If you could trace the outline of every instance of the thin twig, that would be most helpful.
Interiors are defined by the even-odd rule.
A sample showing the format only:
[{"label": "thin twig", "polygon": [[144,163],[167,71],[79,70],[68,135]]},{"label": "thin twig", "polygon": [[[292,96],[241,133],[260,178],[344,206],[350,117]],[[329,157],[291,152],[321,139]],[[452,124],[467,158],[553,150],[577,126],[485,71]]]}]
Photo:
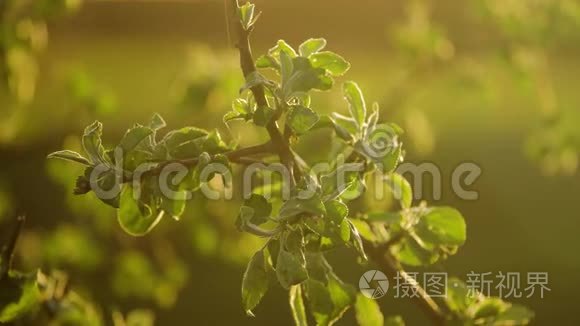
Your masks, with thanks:
[{"label": "thin twig", "polygon": [[[235,29],[238,37],[236,45],[239,51],[240,59],[240,64],[242,72],[245,78],[256,72],[256,69],[251,50],[250,40],[249,39],[251,31],[244,28],[241,21],[237,16],[239,5],[238,0],[231,0],[234,16],[233,20]],[[288,169],[292,175],[291,180],[295,181],[294,178],[299,178],[301,174],[300,168],[295,168],[295,160],[289,145],[280,132],[275,118],[272,118],[266,126],[266,129],[274,146],[275,146],[281,161]],[[251,90],[259,107],[268,107],[268,103],[265,95],[265,91],[263,85],[255,85]]]},{"label": "thin twig", "polygon": [[16,246],[17,241],[23,228],[25,220],[25,216],[18,216],[13,230],[10,236],[6,245],[2,249],[0,256],[1,257],[0,264],[0,280],[7,276],[10,269],[11,269],[14,253]]},{"label": "thin twig", "polygon": [[[264,154],[274,154],[274,150],[272,144],[270,142],[262,144],[238,149],[223,153],[223,155],[227,157],[229,161],[246,165],[246,164],[259,163],[261,161],[246,157],[249,156]],[[173,160],[160,162],[159,165],[143,174],[143,177],[149,176],[158,175],[162,172],[164,168],[173,163],[177,163],[189,167],[195,166],[199,162],[199,158],[193,158],[189,159]],[[125,182],[128,182],[132,180],[131,178],[126,178]]]}]

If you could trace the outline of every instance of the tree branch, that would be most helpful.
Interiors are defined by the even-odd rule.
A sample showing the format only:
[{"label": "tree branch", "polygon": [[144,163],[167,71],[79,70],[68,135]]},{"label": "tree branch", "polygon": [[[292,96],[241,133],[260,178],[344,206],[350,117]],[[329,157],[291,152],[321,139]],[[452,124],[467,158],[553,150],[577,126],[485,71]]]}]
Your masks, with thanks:
[{"label": "tree branch", "polygon": [[419,295],[410,297],[416,305],[424,312],[434,325],[445,325],[447,319],[445,314],[439,306],[413,278],[407,274],[398,261],[393,257],[388,249],[383,246],[378,246],[368,241],[364,241],[365,250],[369,256],[380,268],[380,269],[386,273],[388,277],[393,278],[398,276],[403,278],[406,284],[410,285],[414,288],[414,292]]},{"label": "tree branch", "polygon": [[[256,71],[254,60],[252,55],[249,37],[252,30],[245,30],[240,19],[237,14],[239,7],[238,0],[231,0],[233,11],[233,25],[236,31],[238,37],[236,45],[239,51],[241,69],[244,76],[246,78]],[[301,175],[301,171],[297,168],[295,170],[295,160],[289,145],[280,132],[275,118],[273,118],[266,126],[267,131],[274,146],[275,146],[281,161],[288,169],[292,175],[292,179]],[[267,107],[268,105],[263,85],[255,85],[251,90],[259,107]]]},{"label": "tree branch", "polygon": [[25,216],[20,216],[16,218],[16,223],[6,245],[2,247],[0,255],[0,280],[6,277],[11,267],[15,249],[17,241],[23,228],[25,220]]},{"label": "tree branch", "polygon": [[[263,144],[242,148],[228,152],[221,153],[227,157],[229,161],[242,164],[249,164],[261,162],[261,161],[246,157],[255,155],[273,153],[274,149],[271,142]],[[196,165],[200,158],[192,158],[190,159],[174,160],[164,161],[154,168],[144,173],[143,177],[160,174],[167,165],[174,163],[178,163],[190,167]],[[128,182],[132,180],[132,178],[126,178],[123,182]]]}]

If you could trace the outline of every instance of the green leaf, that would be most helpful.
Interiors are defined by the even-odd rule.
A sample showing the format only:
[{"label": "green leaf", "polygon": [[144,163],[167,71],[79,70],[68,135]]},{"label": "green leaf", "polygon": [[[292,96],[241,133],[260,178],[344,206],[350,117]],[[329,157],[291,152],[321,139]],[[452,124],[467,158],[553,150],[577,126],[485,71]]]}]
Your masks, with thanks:
[{"label": "green leaf", "polygon": [[302,57],[295,57],[293,60],[293,72],[291,77],[283,86],[283,92],[285,99],[288,99],[296,93],[306,93],[313,89],[322,90],[328,90],[332,88],[334,81],[329,75],[328,77],[325,69],[313,67],[309,59]]},{"label": "green leaf", "polygon": [[347,206],[339,200],[330,200],[325,203],[325,207],[327,214],[326,214],[336,225],[340,225],[344,219],[348,216],[349,211]]},{"label": "green leaf", "polygon": [[299,51],[300,55],[304,57],[308,57],[312,54],[316,53],[322,50],[326,46],[327,42],[324,38],[310,38],[302,43],[299,47]]},{"label": "green leaf", "polygon": [[173,198],[164,197],[162,203],[162,209],[168,214],[178,221],[185,211],[186,203],[188,192],[184,190],[182,190],[175,193]]},{"label": "green leaf", "polygon": [[290,199],[284,203],[280,209],[279,216],[280,219],[285,219],[303,213],[308,213],[312,215],[319,216],[326,214],[326,210],[324,204],[318,196],[314,196],[307,199],[301,199],[296,197]]},{"label": "green leaf", "polygon": [[406,265],[413,266],[425,266],[430,265],[436,262],[439,258],[439,254],[433,250],[427,249],[420,245],[414,237],[410,236],[403,238],[397,249],[394,253],[396,258],[402,263]]},{"label": "green leaf", "polygon": [[294,69],[292,59],[289,54],[288,55],[286,51],[281,51],[280,54],[280,70],[282,81],[282,85],[286,85],[292,74]]},{"label": "green leaf", "polygon": [[152,118],[150,123],[149,126],[153,131],[157,131],[165,127],[166,127],[166,123],[162,116],[156,113],[155,113]]},{"label": "green leaf", "polygon": [[400,144],[393,150],[389,152],[382,158],[380,166],[382,172],[386,174],[386,173],[390,173],[394,171],[398,165],[402,160],[402,143],[398,143]]},{"label": "green leaf", "polygon": [[242,25],[246,31],[247,30],[253,25],[254,21],[254,14],[255,6],[253,3],[247,2],[245,4],[240,7],[239,8],[239,13],[242,24]]},{"label": "green leaf", "polygon": [[289,293],[289,301],[292,313],[293,318],[296,326],[307,326],[308,324],[307,319],[303,297],[302,293],[302,289],[301,285],[295,285],[290,288]]},{"label": "green leaf", "polygon": [[162,140],[162,142],[170,151],[178,146],[190,141],[206,136],[208,133],[207,131],[196,127],[185,127],[180,129],[171,131],[165,135],[165,136]]},{"label": "green leaf", "polygon": [[400,316],[388,316],[385,321],[384,326],[405,326],[405,323],[402,317]]},{"label": "green leaf", "polygon": [[[372,230],[369,224],[365,221],[357,219],[348,219],[348,222],[352,223],[355,226],[359,233],[361,237],[367,240],[372,242],[376,242],[378,239],[377,237]],[[348,228],[349,232],[350,232],[350,227]]]},{"label": "green leaf", "polygon": [[274,57],[279,57],[281,52],[283,52],[287,54],[290,58],[295,58],[297,55],[295,51],[288,43],[283,40],[278,40],[277,44],[273,48],[269,49],[268,54]]},{"label": "green leaf", "polygon": [[239,212],[236,224],[240,230],[244,228],[242,227],[248,223],[259,225],[264,223],[269,219],[272,209],[272,205],[267,200],[264,196],[257,194],[252,194],[249,198],[245,200],[243,205]]},{"label": "green leaf", "polygon": [[245,76],[246,82],[241,88],[240,93],[244,91],[255,87],[256,86],[261,85],[268,88],[271,88],[277,86],[273,82],[269,80],[260,73],[257,71],[255,71]]},{"label": "green leaf", "polygon": [[349,104],[349,110],[357,125],[359,129],[363,128],[366,115],[366,106],[363,94],[358,84],[352,81],[344,82],[343,89],[343,93],[345,98]]},{"label": "green leaf", "polygon": [[360,326],[383,326],[384,322],[384,318],[377,301],[372,299],[368,298],[362,294],[358,294],[356,298],[355,309],[356,320]]},{"label": "green leaf", "polygon": [[408,181],[401,175],[396,173],[392,173],[392,174],[388,176],[386,180],[388,185],[391,189],[395,198],[399,200],[402,208],[410,208],[412,204],[413,196],[412,189]]},{"label": "green leaf", "polygon": [[463,314],[468,308],[476,302],[477,297],[471,294],[469,289],[465,283],[458,279],[454,277],[450,277],[447,283],[447,288],[446,292],[447,294],[444,298],[445,301],[450,310],[454,312],[459,314]]},{"label": "green leaf", "polygon": [[471,306],[470,308],[473,319],[476,319],[493,317],[493,318],[500,314],[504,310],[505,310],[508,304],[504,302],[498,298],[488,297],[483,300]]},{"label": "green leaf", "polygon": [[343,283],[335,274],[331,272],[328,281],[328,285],[327,285],[331,299],[333,303],[334,308],[330,319],[332,323],[333,322],[341,318],[345,311],[356,302],[356,291],[352,285]]},{"label": "green leaf", "polygon": [[48,155],[47,158],[54,158],[75,162],[89,166],[91,165],[91,162],[80,154],[76,152],[68,150],[63,150],[55,152],[54,152]]},{"label": "green leaf", "polygon": [[128,313],[126,318],[125,325],[128,326],[154,326],[155,317],[153,312],[149,310],[141,309],[135,309]]},{"label": "green leaf", "polygon": [[0,323],[8,323],[16,320],[28,314],[37,308],[41,299],[35,276],[30,276],[13,271],[9,271],[8,275],[0,280]]},{"label": "green leaf", "polygon": [[262,127],[267,125],[271,120],[274,114],[274,110],[272,108],[265,106],[259,106],[254,113],[253,120],[255,124]]},{"label": "green leaf", "polygon": [[264,252],[261,250],[256,252],[248,264],[243,276],[242,285],[242,301],[244,309],[248,315],[253,316],[252,310],[257,306],[267,291],[268,287],[268,277],[265,265]]},{"label": "green leaf", "polygon": [[222,139],[221,135],[217,129],[214,129],[205,137],[201,143],[201,149],[205,152],[211,154],[215,154],[223,152],[229,150],[229,148],[225,142]]},{"label": "green leaf", "polygon": [[299,135],[304,133],[311,129],[314,125],[318,122],[319,118],[318,114],[309,108],[301,106],[293,106],[288,113],[288,118],[287,123],[294,132]]},{"label": "green leaf", "polygon": [[233,120],[240,119],[245,119],[243,115],[235,111],[230,111],[223,115],[223,122],[226,123]]},{"label": "green leaf", "polygon": [[127,155],[131,151],[132,151],[144,140],[148,137],[153,134],[153,130],[148,127],[137,125],[127,131],[121,140],[118,146],[123,150],[123,155]]},{"label": "green leaf", "polygon": [[82,143],[83,147],[89,158],[93,164],[106,163],[105,150],[102,144],[101,135],[102,137],[102,125],[99,121],[95,121],[95,122],[86,128],[85,129],[82,139]]},{"label": "green leaf", "polygon": [[374,213],[369,213],[367,214],[367,218],[369,222],[379,222],[388,224],[397,225],[403,222],[403,217],[401,213],[399,212],[372,212]]},{"label": "green leaf", "polygon": [[415,227],[415,232],[420,239],[429,243],[436,245],[443,245],[456,246],[463,245],[466,239],[466,226],[465,221],[460,212],[453,208],[449,207],[436,207],[429,209],[428,213],[420,218],[419,222]]},{"label": "green leaf", "polygon": [[349,131],[345,128],[335,122],[334,119],[329,116],[325,115],[322,115],[317,123],[313,128],[317,129],[322,128],[327,128],[325,127],[331,128],[335,131],[336,135],[337,136],[343,140],[347,141],[351,141],[353,138]]},{"label": "green leaf", "polygon": [[283,287],[288,289],[290,286],[298,284],[308,279],[308,275],[305,267],[296,256],[282,248],[280,248],[277,260],[276,269],[276,273],[278,280]]},{"label": "green leaf", "polygon": [[133,188],[128,185],[124,185],[121,193],[119,207],[117,214],[120,225],[125,232],[133,236],[144,236],[154,228],[163,216],[163,211],[157,211],[157,208],[142,204],[140,205],[139,201],[134,198]]},{"label": "green leaf", "polygon": [[332,271],[328,271],[328,277],[327,284],[321,281],[310,278],[306,283],[306,294],[308,299],[311,312],[318,325],[331,325],[337,320],[341,318],[345,311],[354,304],[356,296],[356,292],[353,286],[344,283],[333,274]]},{"label": "green leaf", "polygon": [[306,283],[306,295],[308,299],[310,311],[315,318],[318,324],[322,324],[320,319],[328,319],[333,309],[333,303],[329,291],[327,287],[323,282],[313,279],[309,279]]},{"label": "green leaf", "polygon": [[336,76],[342,76],[348,71],[350,67],[350,63],[346,61],[343,57],[333,52],[327,51],[319,52],[311,55],[309,58],[314,68],[322,68],[328,71],[331,75]]},{"label": "green leaf", "polygon": [[270,68],[278,70],[280,67],[279,63],[277,62],[275,58],[270,55],[263,55],[257,58],[256,63],[255,63],[257,68]]},{"label": "green leaf", "polygon": [[355,249],[364,260],[367,260],[367,258],[362,241],[361,237],[357,229],[353,223],[349,220],[348,220],[351,231],[351,240]]},{"label": "green leaf", "polygon": [[236,112],[243,115],[250,114],[251,112],[251,108],[247,100],[240,98],[236,98],[232,103],[232,109]]}]

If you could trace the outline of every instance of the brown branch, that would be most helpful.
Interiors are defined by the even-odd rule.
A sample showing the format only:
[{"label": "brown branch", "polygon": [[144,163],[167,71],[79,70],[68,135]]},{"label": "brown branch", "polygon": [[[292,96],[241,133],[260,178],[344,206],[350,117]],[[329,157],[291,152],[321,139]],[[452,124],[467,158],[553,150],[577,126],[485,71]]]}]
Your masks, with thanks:
[{"label": "brown branch", "polygon": [[[273,153],[274,149],[271,142],[262,144],[238,149],[223,153],[221,154],[227,157],[229,161],[236,163],[245,164],[259,163],[261,161],[246,157],[255,155]],[[141,176],[144,177],[151,176],[160,174],[166,166],[173,163],[177,163],[189,167],[195,166],[199,162],[199,158],[192,158],[190,159],[172,160],[160,162],[160,164],[154,168],[146,172]],[[122,181],[127,182],[132,181],[132,178],[126,178]]]},{"label": "brown branch", "polygon": [[22,231],[25,220],[25,216],[20,216],[16,218],[16,223],[6,245],[2,249],[0,255],[0,280],[7,276],[9,271],[11,268],[12,262],[17,241]]},{"label": "brown branch", "polygon": [[[238,11],[239,5],[238,0],[231,0],[232,7],[234,11],[233,25],[236,31],[238,38],[236,45],[239,51],[241,71],[246,79],[252,74],[256,72],[256,68],[251,50],[250,38],[251,29],[246,31],[238,15]],[[292,180],[295,177],[300,177],[301,173],[300,169],[295,166],[295,160],[289,145],[280,132],[277,124],[276,117],[273,117],[266,127],[268,133],[274,146],[275,146],[281,161],[288,169],[292,175]],[[263,85],[255,85],[251,90],[259,107],[267,107],[268,105]]]},{"label": "brown branch", "polygon": [[445,314],[439,306],[413,278],[407,274],[399,262],[393,257],[388,248],[384,246],[378,246],[368,241],[365,241],[365,250],[373,262],[377,264],[383,272],[384,271],[389,278],[394,278],[398,276],[403,278],[405,283],[410,285],[414,288],[414,292],[419,295],[410,297],[416,305],[424,312],[431,321],[433,325],[445,325],[447,318]]}]

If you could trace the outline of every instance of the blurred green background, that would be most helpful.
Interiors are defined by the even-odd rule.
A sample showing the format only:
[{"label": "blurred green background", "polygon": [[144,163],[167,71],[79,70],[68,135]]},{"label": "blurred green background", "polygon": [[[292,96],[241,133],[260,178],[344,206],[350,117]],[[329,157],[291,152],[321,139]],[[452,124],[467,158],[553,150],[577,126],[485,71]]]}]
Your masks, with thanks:
[{"label": "blurred green background", "polygon": [[[234,121],[227,129],[220,121],[243,82],[227,28],[224,1],[93,1],[86,1],[73,12],[49,18],[45,27],[32,28],[26,39],[47,41],[41,52],[8,55],[11,70],[0,96],[0,226],[6,230],[15,214],[25,213],[29,220],[19,246],[17,265],[24,270],[65,270],[73,287],[97,304],[107,317],[113,308],[125,312],[136,308],[153,309],[159,325],[292,324],[285,291],[279,288],[269,292],[252,319],[245,316],[240,303],[240,286],[244,264],[262,241],[237,232],[233,224],[239,204],[195,200],[179,223],[166,218],[156,231],[144,238],[132,238],[119,230],[113,209],[101,205],[91,196],[73,197],[74,178],[82,171],[64,162],[46,162],[46,154],[62,148],[77,148],[83,128],[97,119],[104,123],[104,140],[114,144],[134,122],[146,123],[155,111],[165,117],[170,128],[192,125],[220,128],[229,139],[251,145],[266,136],[264,132]],[[330,49],[346,57],[353,65],[347,77],[360,82],[368,100],[381,103],[383,118],[399,123],[406,131],[407,162],[435,162],[443,172],[443,197],[434,203],[458,207],[468,221],[468,241],[458,254],[445,262],[445,270],[464,279],[468,272],[549,272],[549,291],[544,298],[515,299],[536,311],[536,325],[579,325],[574,297],[580,288],[579,227],[580,178],[577,172],[580,126],[580,4],[575,1],[364,1],[255,1],[262,13],[253,37],[255,54],[263,53],[280,38],[296,46],[309,37],[326,37]],[[472,187],[479,192],[479,200],[465,202],[451,192],[452,168],[465,161],[476,162],[484,172]],[[401,314],[410,326],[426,322],[418,309],[405,299],[382,298],[380,302],[384,315]],[[343,280],[354,284],[370,266],[353,265],[354,255],[345,249],[329,256]],[[346,112],[347,108],[337,91],[314,98],[315,109],[321,112]],[[298,144],[306,158],[319,159],[319,146]],[[311,144],[322,144],[330,135],[323,133],[311,135]],[[355,319],[349,314],[339,324],[353,324]],[[423,189],[429,202],[432,195],[427,183]],[[369,204],[388,208],[389,202]]]}]

